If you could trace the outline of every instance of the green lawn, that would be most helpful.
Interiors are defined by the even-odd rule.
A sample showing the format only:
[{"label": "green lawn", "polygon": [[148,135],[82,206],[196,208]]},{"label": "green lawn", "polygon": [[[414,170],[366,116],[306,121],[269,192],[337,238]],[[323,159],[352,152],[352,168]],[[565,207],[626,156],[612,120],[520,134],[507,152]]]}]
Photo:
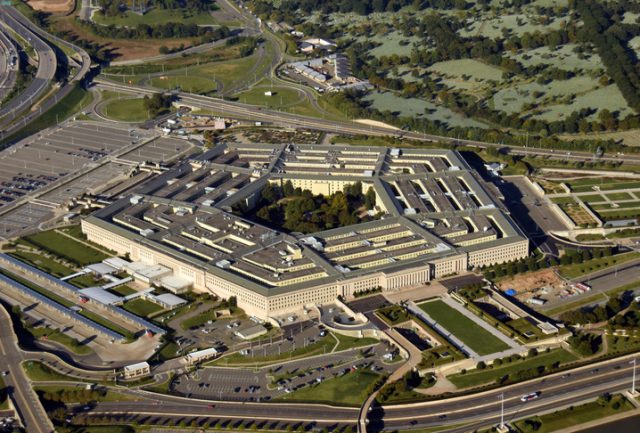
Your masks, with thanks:
[{"label": "green lawn", "polygon": [[93,19],[96,23],[104,25],[127,26],[134,27],[141,24],[152,25],[157,25],[172,22],[177,22],[185,24],[208,25],[214,25],[217,23],[210,13],[205,12],[201,13],[193,11],[174,9],[165,9],[155,8],[142,15],[128,11],[118,15],[106,17],[100,12],[94,13]]},{"label": "green lawn", "polygon": [[572,279],[589,273],[608,268],[617,264],[622,264],[629,261],[640,258],[640,253],[636,252],[630,252],[612,256],[589,260],[579,264],[561,265],[558,269],[559,273],[564,277],[568,279]]},{"label": "green lawn", "polygon": [[508,349],[507,345],[471,320],[462,314],[447,305],[443,301],[437,300],[419,304],[419,307],[446,329],[452,333],[467,345],[473,350],[480,355],[484,355],[502,351]]},{"label": "green lawn", "polygon": [[8,143],[12,143],[21,139],[27,137],[63,121],[80,111],[92,101],[93,97],[91,93],[79,87],[75,87],[70,93],[42,115],[32,122],[11,136],[6,138],[0,142],[0,146]]},{"label": "green lawn", "polygon": [[144,98],[133,98],[119,99],[110,99],[99,107],[102,115],[110,119],[127,122],[141,122],[150,119],[150,114],[144,106]]},{"label": "green lawn", "polygon": [[610,193],[606,194],[606,196],[609,200],[614,201],[627,200],[631,200],[635,198],[630,194],[627,192],[617,192],[615,193]]},{"label": "green lawn", "polygon": [[339,342],[334,351],[341,351],[346,350],[351,348],[367,346],[372,345],[379,343],[379,340],[372,338],[361,338],[351,337],[339,334],[333,334],[339,341]]},{"label": "green lawn", "polygon": [[67,281],[69,283],[82,288],[92,287],[98,285],[99,283],[93,276],[92,274],[85,274]]},{"label": "green lawn", "polygon": [[136,291],[136,290],[126,285],[123,285],[115,287],[109,289],[109,291],[114,292],[114,293],[123,296],[127,296],[137,292]]},{"label": "green lawn", "polygon": [[22,364],[22,366],[26,374],[31,380],[36,381],[79,381],[78,379],[66,376],[55,371],[50,368],[44,364],[38,361],[27,361]]},{"label": "green lawn", "polygon": [[[241,102],[253,105],[263,106],[269,108],[282,108],[298,104],[302,102],[307,102],[303,92],[291,88],[274,85],[267,81],[262,81],[249,90],[233,95]],[[273,92],[272,96],[266,96],[264,93],[269,91]]]},{"label": "green lawn", "polygon": [[73,352],[80,355],[86,355],[91,353],[94,351],[89,347],[82,344],[76,339],[56,329],[56,330],[43,327],[39,327],[35,328],[31,327],[29,328],[25,328],[34,338],[39,339],[46,338],[47,340],[56,342],[62,344]]},{"label": "green lawn", "polygon": [[[514,423],[519,432],[524,433],[534,432],[539,433],[549,433],[566,428],[573,427],[585,423],[627,411],[631,410],[635,407],[625,398],[619,394],[613,396],[611,402],[607,404],[600,404],[599,400],[577,406],[573,406],[553,413],[518,421]],[[534,429],[525,422],[529,420],[540,423],[539,427]]]},{"label": "green lawn", "polygon": [[38,253],[33,253],[19,250],[9,255],[56,277],[62,277],[73,274],[75,271],[72,269]]},{"label": "green lawn", "polygon": [[24,237],[20,241],[37,247],[74,263],[80,266],[84,266],[99,262],[109,257],[109,256],[93,248],[52,230],[38,233]]},{"label": "green lawn", "polygon": [[548,366],[557,362],[564,364],[570,362],[575,361],[576,357],[563,349],[559,349],[546,353],[542,353],[534,357],[523,360],[505,364],[499,367],[487,368],[483,370],[474,370],[465,374],[455,374],[447,377],[451,382],[459,388],[464,388],[477,386],[492,383],[505,376],[513,374],[517,372],[537,367],[541,365]]},{"label": "green lawn", "polygon": [[141,298],[138,298],[127,302],[123,304],[123,308],[128,311],[139,316],[143,317],[147,317],[164,309],[161,306]]},{"label": "green lawn", "polygon": [[368,370],[361,369],[343,375],[345,376],[328,379],[316,385],[308,386],[278,398],[276,401],[301,402],[323,402],[331,404],[354,406],[359,406],[368,396],[368,388],[381,376]]}]

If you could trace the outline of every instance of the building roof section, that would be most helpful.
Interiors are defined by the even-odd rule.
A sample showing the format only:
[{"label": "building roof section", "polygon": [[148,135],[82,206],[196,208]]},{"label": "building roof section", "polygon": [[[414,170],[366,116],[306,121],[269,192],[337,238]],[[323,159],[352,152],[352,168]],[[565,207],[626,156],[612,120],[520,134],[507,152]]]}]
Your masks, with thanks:
[{"label": "building roof section", "polygon": [[[466,162],[456,151],[441,149],[398,149],[377,147],[329,145],[221,144],[220,145],[157,176],[141,187],[136,198],[124,198],[88,217],[91,222],[184,261],[227,280],[265,295],[272,295],[381,271],[392,272],[453,255],[524,240],[525,236],[510,218],[502,212]],[[238,206],[251,208],[258,200],[264,185],[289,179],[303,181],[307,184],[338,182],[334,190],[359,181],[375,189],[379,212],[385,213],[381,219],[304,235],[283,233],[232,213],[231,209]]]}]

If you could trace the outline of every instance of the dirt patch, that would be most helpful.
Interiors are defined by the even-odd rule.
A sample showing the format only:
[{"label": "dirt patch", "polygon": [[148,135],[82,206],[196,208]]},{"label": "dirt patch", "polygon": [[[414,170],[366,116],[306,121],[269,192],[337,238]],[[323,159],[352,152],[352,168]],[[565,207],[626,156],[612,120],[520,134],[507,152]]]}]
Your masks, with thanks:
[{"label": "dirt patch", "polygon": [[39,11],[57,14],[64,14],[69,13],[72,9],[74,5],[74,0],[27,0],[27,4],[33,9]]},{"label": "dirt patch", "polygon": [[496,285],[503,291],[514,289],[517,293],[516,297],[522,302],[525,302],[532,297],[550,299],[557,294],[566,288],[566,284],[561,278],[557,276],[553,269],[545,269],[537,271],[524,273],[501,281]]}]

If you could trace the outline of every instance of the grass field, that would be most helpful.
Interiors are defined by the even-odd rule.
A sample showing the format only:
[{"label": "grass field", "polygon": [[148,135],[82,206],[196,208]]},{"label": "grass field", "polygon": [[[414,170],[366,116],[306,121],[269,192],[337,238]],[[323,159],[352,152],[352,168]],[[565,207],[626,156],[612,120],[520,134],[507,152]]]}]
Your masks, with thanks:
[{"label": "grass field", "polygon": [[300,402],[323,402],[331,404],[354,406],[359,406],[368,396],[367,389],[381,376],[368,370],[364,370],[360,369],[346,374],[344,376],[328,379],[316,385],[308,386],[279,398],[275,401]]},{"label": "grass field", "polygon": [[123,304],[123,308],[128,311],[139,316],[143,317],[147,317],[164,309],[161,306],[141,298],[138,298],[127,302]]},{"label": "grass field", "polygon": [[625,398],[620,394],[612,396],[612,401],[608,404],[603,405],[596,401],[583,404],[540,416],[528,419],[536,421],[542,424],[538,428],[533,429],[526,424],[525,420],[521,420],[514,423],[519,432],[524,433],[534,432],[541,433],[549,433],[575,426],[609,416],[628,411],[635,407]]},{"label": "grass field", "polygon": [[91,247],[67,237],[52,230],[26,236],[19,241],[27,244],[32,245],[75,263],[80,266],[85,266],[90,264],[99,262],[109,257],[105,254]]},{"label": "grass field", "polygon": [[118,98],[105,101],[104,104],[100,105],[101,114],[109,119],[126,122],[141,122],[150,119],[150,114],[144,106],[144,98],[132,98],[116,99]]},{"label": "grass field", "polygon": [[200,13],[174,9],[165,9],[155,8],[142,15],[128,11],[116,16],[105,17],[100,11],[94,13],[93,19],[96,23],[104,25],[126,26],[133,27],[143,24],[150,25],[158,25],[170,22],[178,22],[187,25],[191,24],[202,25],[215,25],[217,23],[210,13]]},{"label": "grass field", "polygon": [[465,374],[457,374],[446,377],[459,388],[473,387],[490,383],[494,383],[498,379],[510,374],[536,367],[541,365],[548,366],[556,362],[563,364],[570,362],[575,361],[576,357],[563,349],[559,349],[546,353],[542,353],[534,357],[508,364],[504,364],[500,367],[495,367],[482,370],[474,370]]},{"label": "grass field", "polygon": [[111,288],[108,290],[122,296],[127,296],[132,294],[136,292],[136,290],[135,290],[130,287],[126,285],[121,285],[123,286],[119,286]]},{"label": "grass field", "polygon": [[583,263],[577,264],[563,265],[559,266],[558,270],[561,275],[566,278],[571,279],[615,265],[624,263],[636,259],[640,258],[640,253],[636,252],[630,252],[612,256],[589,260]]},{"label": "grass field", "polygon": [[58,373],[54,371],[44,364],[38,361],[27,361],[22,364],[22,366],[28,378],[34,381],[81,381],[81,380],[74,378]]},{"label": "grass field", "polygon": [[64,98],[57,103],[52,108],[45,112],[35,120],[11,136],[6,138],[0,142],[0,146],[4,144],[14,142],[43,130],[65,120],[81,110],[92,101],[93,97],[91,93],[77,86]]},{"label": "grass field", "polygon": [[57,277],[62,277],[73,274],[74,270],[38,253],[33,253],[19,250],[9,255],[43,271]]},{"label": "grass field", "polygon": [[[178,87],[185,91],[192,93],[205,94],[209,94],[217,92],[219,83],[223,89],[228,89],[237,83],[244,82],[251,80],[261,72],[258,70],[265,66],[259,65],[265,63],[257,51],[251,55],[246,57],[219,62],[214,62],[197,66],[171,71],[164,75],[152,77],[150,83],[152,86],[168,90]],[[147,78],[143,75],[142,79]]]},{"label": "grass field", "polygon": [[41,327],[34,328],[25,328],[35,339],[44,339],[62,344],[73,352],[80,355],[86,355],[92,353],[92,349],[85,345],[79,344],[78,340],[58,330]]},{"label": "grass field", "polygon": [[456,336],[473,350],[480,355],[486,355],[508,349],[507,345],[471,320],[462,314],[447,305],[443,301],[437,300],[419,304],[419,307],[447,330]]}]

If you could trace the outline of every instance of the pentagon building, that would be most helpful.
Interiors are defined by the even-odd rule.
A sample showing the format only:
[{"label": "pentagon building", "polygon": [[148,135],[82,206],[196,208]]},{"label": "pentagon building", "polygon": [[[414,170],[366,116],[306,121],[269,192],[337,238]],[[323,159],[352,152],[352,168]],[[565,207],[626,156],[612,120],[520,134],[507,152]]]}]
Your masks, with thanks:
[{"label": "pentagon building", "polygon": [[[396,149],[341,146],[222,144],[157,176],[141,186],[135,194],[119,200],[83,220],[82,229],[89,239],[137,262],[166,269],[175,284],[168,288],[176,292],[191,289],[197,292],[211,292],[224,298],[236,295],[239,305],[249,314],[264,318],[285,315],[313,305],[331,303],[340,295],[348,300],[356,292],[373,288],[395,291],[417,286],[434,279],[482,266],[518,259],[528,255],[528,239],[490,195],[469,166],[456,151],[424,149]],[[311,234],[285,233],[239,216],[231,209],[256,207],[266,183],[281,185],[287,182],[317,194],[328,195],[361,181],[364,192],[373,187],[379,219]]]}]

